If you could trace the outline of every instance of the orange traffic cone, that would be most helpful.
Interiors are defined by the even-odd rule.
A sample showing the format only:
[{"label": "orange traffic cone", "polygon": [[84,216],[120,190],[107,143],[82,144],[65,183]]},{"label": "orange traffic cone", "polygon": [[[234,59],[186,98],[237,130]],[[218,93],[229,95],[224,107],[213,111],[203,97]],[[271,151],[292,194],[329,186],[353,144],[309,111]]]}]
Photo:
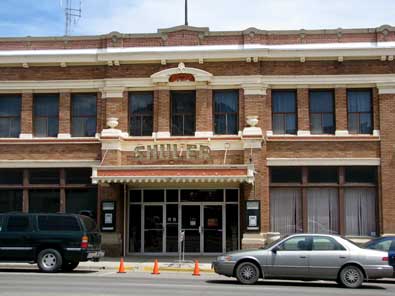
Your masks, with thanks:
[{"label": "orange traffic cone", "polygon": [[157,275],[160,274],[159,269],[158,260],[156,259],[155,258],[153,271],[152,273],[153,275]]},{"label": "orange traffic cone", "polygon": [[195,264],[194,271],[192,275],[195,276],[200,276],[200,273],[199,264],[198,260],[195,260]]},{"label": "orange traffic cone", "polygon": [[120,262],[118,273],[126,273],[124,265],[124,261],[123,257],[121,257]]}]

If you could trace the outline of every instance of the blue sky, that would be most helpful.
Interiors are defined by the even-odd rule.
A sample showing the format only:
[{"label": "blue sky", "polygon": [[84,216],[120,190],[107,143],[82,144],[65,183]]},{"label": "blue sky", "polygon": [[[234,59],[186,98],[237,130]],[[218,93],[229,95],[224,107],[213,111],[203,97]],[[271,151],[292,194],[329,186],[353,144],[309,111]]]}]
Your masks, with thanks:
[{"label": "blue sky", "polygon": [[[377,27],[383,24],[395,25],[395,0],[227,0],[189,0],[190,12],[189,25],[209,27],[213,30],[241,30],[250,27],[256,27],[262,29],[301,29]],[[156,32],[158,28],[164,28],[184,24],[184,0],[81,0],[83,10],[81,19],[73,27],[72,35],[88,35],[101,34],[117,31],[124,33],[133,33]],[[0,0],[0,37],[23,36],[64,36],[64,12],[60,4],[62,0]],[[80,0],[72,0],[77,6]]]}]

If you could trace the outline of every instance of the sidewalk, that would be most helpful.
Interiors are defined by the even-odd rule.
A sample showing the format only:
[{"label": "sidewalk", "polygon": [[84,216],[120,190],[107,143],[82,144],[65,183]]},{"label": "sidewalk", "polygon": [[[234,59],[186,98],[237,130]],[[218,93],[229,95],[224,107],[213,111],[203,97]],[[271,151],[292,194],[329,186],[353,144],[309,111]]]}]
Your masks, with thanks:
[{"label": "sidewalk", "polygon": [[[211,273],[215,272],[211,268],[211,263],[216,257],[198,257],[185,256],[185,263],[178,263],[178,257],[163,257],[159,256],[155,257],[149,256],[138,257],[138,256],[124,257],[124,264],[126,272],[152,272],[154,265],[154,260],[157,259],[159,264],[159,272],[185,272],[192,273],[195,266],[195,260],[198,260],[201,273]],[[107,270],[111,271],[118,270],[120,263],[120,258],[106,257],[99,262],[95,262],[89,261],[80,263],[77,269],[84,270]],[[27,268],[29,269],[36,268],[36,264],[20,263],[0,263],[0,269],[5,268],[16,268],[20,269]]]}]

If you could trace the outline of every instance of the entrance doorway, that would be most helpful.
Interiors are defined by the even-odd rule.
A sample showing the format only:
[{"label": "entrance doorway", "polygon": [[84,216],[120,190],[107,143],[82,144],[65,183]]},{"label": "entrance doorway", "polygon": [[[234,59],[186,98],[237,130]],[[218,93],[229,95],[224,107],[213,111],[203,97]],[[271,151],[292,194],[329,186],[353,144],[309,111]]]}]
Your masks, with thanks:
[{"label": "entrance doorway", "polygon": [[[218,254],[228,251],[237,250],[239,246],[239,194],[238,189],[192,190],[180,190],[176,189],[162,190],[142,189],[144,190],[131,190],[129,196],[129,228],[128,254],[142,253],[147,254],[177,254],[181,248],[180,239],[182,230],[184,234],[185,254]],[[230,218],[227,223],[227,214]]]}]

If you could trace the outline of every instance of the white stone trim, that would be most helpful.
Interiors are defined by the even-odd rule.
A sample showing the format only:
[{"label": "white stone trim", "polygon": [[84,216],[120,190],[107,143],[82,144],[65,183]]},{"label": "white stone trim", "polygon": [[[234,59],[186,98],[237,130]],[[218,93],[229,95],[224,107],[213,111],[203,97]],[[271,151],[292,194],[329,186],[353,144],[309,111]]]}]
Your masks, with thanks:
[{"label": "white stone trim", "polygon": [[242,84],[241,87],[242,87],[244,91],[244,95],[254,95],[263,96],[267,94],[267,85],[260,83],[255,83],[257,84],[250,83],[252,84]]},{"label": "white stone trim", "polygon": [[170,132],[157,132],[156,134],[156,138],[170,138],[171,136]]},{"label": "white stone trim", "polygon": [[182,63],[180,63],[178,67],[163,70],[158,72],[151,75],[152,82],[155,83],[168,83],[169,81],[170,76],[174,75],[175,74],[190,74],[194,76],[196,82],[209,82],[213,76],[212,74],[206,71],[199,69],[195,68],[187,67]]},{"label": "white stone trim", "polygon": [[0,160],[0,168],[63,168],[94,167],[99,165],[101,161],[91,160]]},{"label": "white stone trim", "polygon": [[245,60],[254,57],[269,59],[285,59],[332,58],[338,60],[339,55],[345,58],[373,58],[381,59],[382,56],[391,56],[394,54],[395,42],[390,41],[388,42],[360,42],[301,44],[271,45],[253,44],[235,45],[216,45],[182,46],[140,47],[118,47],[99,49],[95,48],[91,49],[66,49],[22,50],[8,50],[0,51],[0,64],[25,64],[30,65],[36,63],[53,63],[57,65],[64,63],[107,63],[115,61],[125,62],[142,62],[167,60],[176,61],[197,60],[229,60],[240,59]]},{"label": "white stone trim", "polygon": [[102,98],[123,98],[124,93],[125,89],[124,87],[106,87],[102,89],[101,90],[102,94]]},{"label": "white stone trim", "polygon": [[335,136],[348,136],[350,135],[348,131],[349,130],[336,130],[335,132]]},{"label": "white stone trim", "polygon": [[297,136],[310,136],[311,134],[310,130],[298,130],[297,132]]},{"label": "white stone trim", "polygon": [[380,136],[380,130],[373,130],[373,136]]},{"label": "white stone trim", "polygon": [[[275,76],[269,75],[220,76],[213,76],[207,86],[207,88],[219,89],[223,88],[227,89],[247,87],[253,85],[250,94],[263,94],[264,88],[296,88],[302,85],[307,88],[333,88],[341,86],[344,87],[379,87],[379,92],[384,93],[391,93],[394,88],[389,85],[394,84],[395,78],[395,74],[361,74],[359,75],[280,75]],[[166,89],[170,89],[169,85],[154,84],[151,78],[113,78],[82,80],[60,80],[0,81],[0,93],[16,93],[31,92],[35,93],[46,92],[59,92],[62,90],[67,89],[73,92],[102,92],[103,97],[114,97],[123,98],[123,91]],[[192,83],[188,87],[197,88],[196,83]],[[183,86],[178,83],[179,87]],[[176,88],[175,84],[172,88]]]},{"label": "white stone trim", "polygon": [[59,133],[57,137],[59,139],[69,139],[71,138],[71,134],[69,133]]},{"label": "white stone trim", "polygon": [[377,83],[378,93],[381,94],[395,94],[395,80],[394,83],[378,84]]},{"label": "white stone trim", "polygon": [[214,136],[213,132],[211,131],[195,131],[195,137],[205,137],[209,138]]},{"label": "white stone trim", "polygon": [[267,165],[270,166],[342,166],[346,165],[363,166],[380,166],[380,158],[267,158]]},{"label": "white stone trim", "polygon": [[27,134],[21,133],[19,136],[20,139],[33,139],[33,134]]}]

